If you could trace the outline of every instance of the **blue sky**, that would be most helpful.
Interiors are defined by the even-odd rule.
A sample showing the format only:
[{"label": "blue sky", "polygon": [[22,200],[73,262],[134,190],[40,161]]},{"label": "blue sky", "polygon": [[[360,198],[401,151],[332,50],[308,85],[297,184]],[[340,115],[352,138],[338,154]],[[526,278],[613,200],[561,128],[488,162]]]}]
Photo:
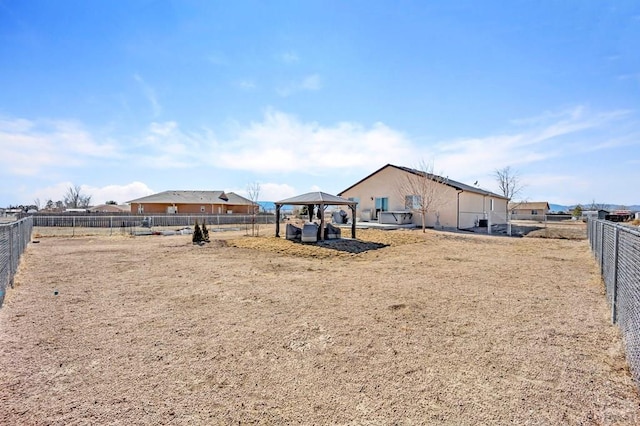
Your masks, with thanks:
[{"label": "blue sky", "polygon": [[79,185],[97,204],[109,200],[124,201],[169,189],[234,191],[243,195],[250,183],[260,182],[262,200],[277,200],[316,189],[335,194],[388,163],[411,167],[423,160],[433,163],[434,171],[463,182],[497,191],[493,171],[510,165],[520,173],[526,199],[565,204],[584,202],[640,204],[640,54],[640,4],[633,1],[276,1],[78,1],[0,0],[0,206],[61,199],[69,185]]}]

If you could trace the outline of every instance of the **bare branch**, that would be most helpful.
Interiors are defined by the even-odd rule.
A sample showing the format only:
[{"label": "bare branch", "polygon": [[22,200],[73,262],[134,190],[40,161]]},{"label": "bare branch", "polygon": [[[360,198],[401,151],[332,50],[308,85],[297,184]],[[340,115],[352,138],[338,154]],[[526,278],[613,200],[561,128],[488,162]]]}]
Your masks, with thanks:
[{"label": "bare branch", "polygon": [[247,193],[249,198],[253,204],[250,214],[252,215],[252,236],[255,236],[259,234],[259,226],[256,222],[256,217],[259,211],[259,206],[258,202],[260,194],[261,187],[259,182],[254,182],[247,185]]},{"label": "bare branch", "polygon": [[428,163],[423,160],[421,160],[416,168],[411,172],[406,173],[404,177],[397,185],[401,196],[405,199],[405,208],[421,215],[423,233],[426,229],[427,213],[432,212],[436,214],[436,226],[439,225],[439,210],[449,203],[442,186],[447,183],[447,178],[433,174],[433,163]]},{"label": "bare branch", "polygon": [[88,195],[82,194],[81,189],[79,185],[75,185],[69,187],[64,197],[64,204],[66,208],[84,208],[89,207],[91,200],[92,196]]},{"label": "bare branch", "polygon": [[525,186],[521,182],[519,171],[514,170],[509,166],[499,169],[495,169],[494,175],[500,191],[502,195],[503,195],[510,201],[521,193]]}]

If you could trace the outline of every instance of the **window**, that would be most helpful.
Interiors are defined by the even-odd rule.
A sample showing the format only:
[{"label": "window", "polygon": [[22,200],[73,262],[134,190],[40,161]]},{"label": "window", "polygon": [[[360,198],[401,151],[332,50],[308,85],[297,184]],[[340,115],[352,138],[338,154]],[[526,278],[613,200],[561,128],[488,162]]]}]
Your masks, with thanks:
[{"label": "window", "polygon": [[375,205],[376,211],[388,211],[388,198],[386,197],[379,197],[381,198],[376,197],[375,200]]},{"label": "window", "polygon": [[377,219],[380,212],[388,211],[388,198],[386,197],[376,197],[375,200],[375,209],[374,214],[371,219]]},{"label": "window", "polygon": [[421,204],[421,197],[417,195],[409,195],[405,196],[405,208],[408,209],[419,209]]},{"label": "window", "polygon": [[355,201],[358,206],[360,201],[359,197],[348,197],[349,202],[350,201]]},{"label": "window", "polygon": [[494,211],[494,199],[490,199],[490,211]]},{"label": "window", "polygon": [[531,210],[531,214],[534,215],[538,215],[538,210]]}]

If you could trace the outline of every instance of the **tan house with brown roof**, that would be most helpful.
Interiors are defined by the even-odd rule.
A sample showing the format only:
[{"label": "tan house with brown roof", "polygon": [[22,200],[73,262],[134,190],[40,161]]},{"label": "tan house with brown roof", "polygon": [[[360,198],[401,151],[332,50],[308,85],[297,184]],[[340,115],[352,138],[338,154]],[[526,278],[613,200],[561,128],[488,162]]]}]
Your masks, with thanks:
[{"label": "tan house with brown roof", "polygon": [[[440,226],[446,228],[466,229],[485,224],[505,224],[507,220],[507,198],[498,194],[476,187],[434,175],[428,175],[436,178],[438,188],[442,191],[437,211],[430,211],[427,215],[426,227]],[[409,219],[414,225],[422,226],[421,215],[413,211],[411,217],[405,213],[409,211],[408,203],[416,194],[402,193],[401,182],[407,179],[407,174],[425,176],[424,172],[409,168],[388,164],[349,187],[337,195],[357,202],[358,221],[380,221],[382,217],[397,217],[402,216]]]},{"label": "tan house with brown roof", "polygon": [[129,201],[131,208],[131,212],[141,214],[174,214],[179,213],[202,214],[250,214],[257,205],[250,200],[232,192],[225,193],[224,191],[166,191]]},{"label": "tan house with brown roof", "polygon": [[511,202],[509,205],[509,211],[511,214],[511,218],[515,220],[544,220],[550,209],[548,202],[518,202],[520,203]]},{"label": "tan house with brown roof", "polygon": [[127,205],[103,204],[88,208],[88,211],[92,213],[130,213],[130,207],[131,206]]}]

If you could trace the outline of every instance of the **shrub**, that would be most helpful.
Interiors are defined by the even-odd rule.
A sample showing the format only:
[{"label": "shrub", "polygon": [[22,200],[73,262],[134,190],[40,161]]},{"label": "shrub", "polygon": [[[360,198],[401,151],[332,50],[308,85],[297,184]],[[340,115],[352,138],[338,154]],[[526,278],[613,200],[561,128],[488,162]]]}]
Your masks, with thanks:
[{"label": "shrub", "polygon": [[208,242],[210,241],[209,236],[209,231],[207,227],[206,226],[206,222],[203,221],[202,227],[201,228],[203,237],[203,241]]},{"label": "shrub", "polygon": [[204,241],[203,233],[199,225],[197,219],[195,222],[194,231],[192,237],[192,241],[194,244],[198,244]]}]

